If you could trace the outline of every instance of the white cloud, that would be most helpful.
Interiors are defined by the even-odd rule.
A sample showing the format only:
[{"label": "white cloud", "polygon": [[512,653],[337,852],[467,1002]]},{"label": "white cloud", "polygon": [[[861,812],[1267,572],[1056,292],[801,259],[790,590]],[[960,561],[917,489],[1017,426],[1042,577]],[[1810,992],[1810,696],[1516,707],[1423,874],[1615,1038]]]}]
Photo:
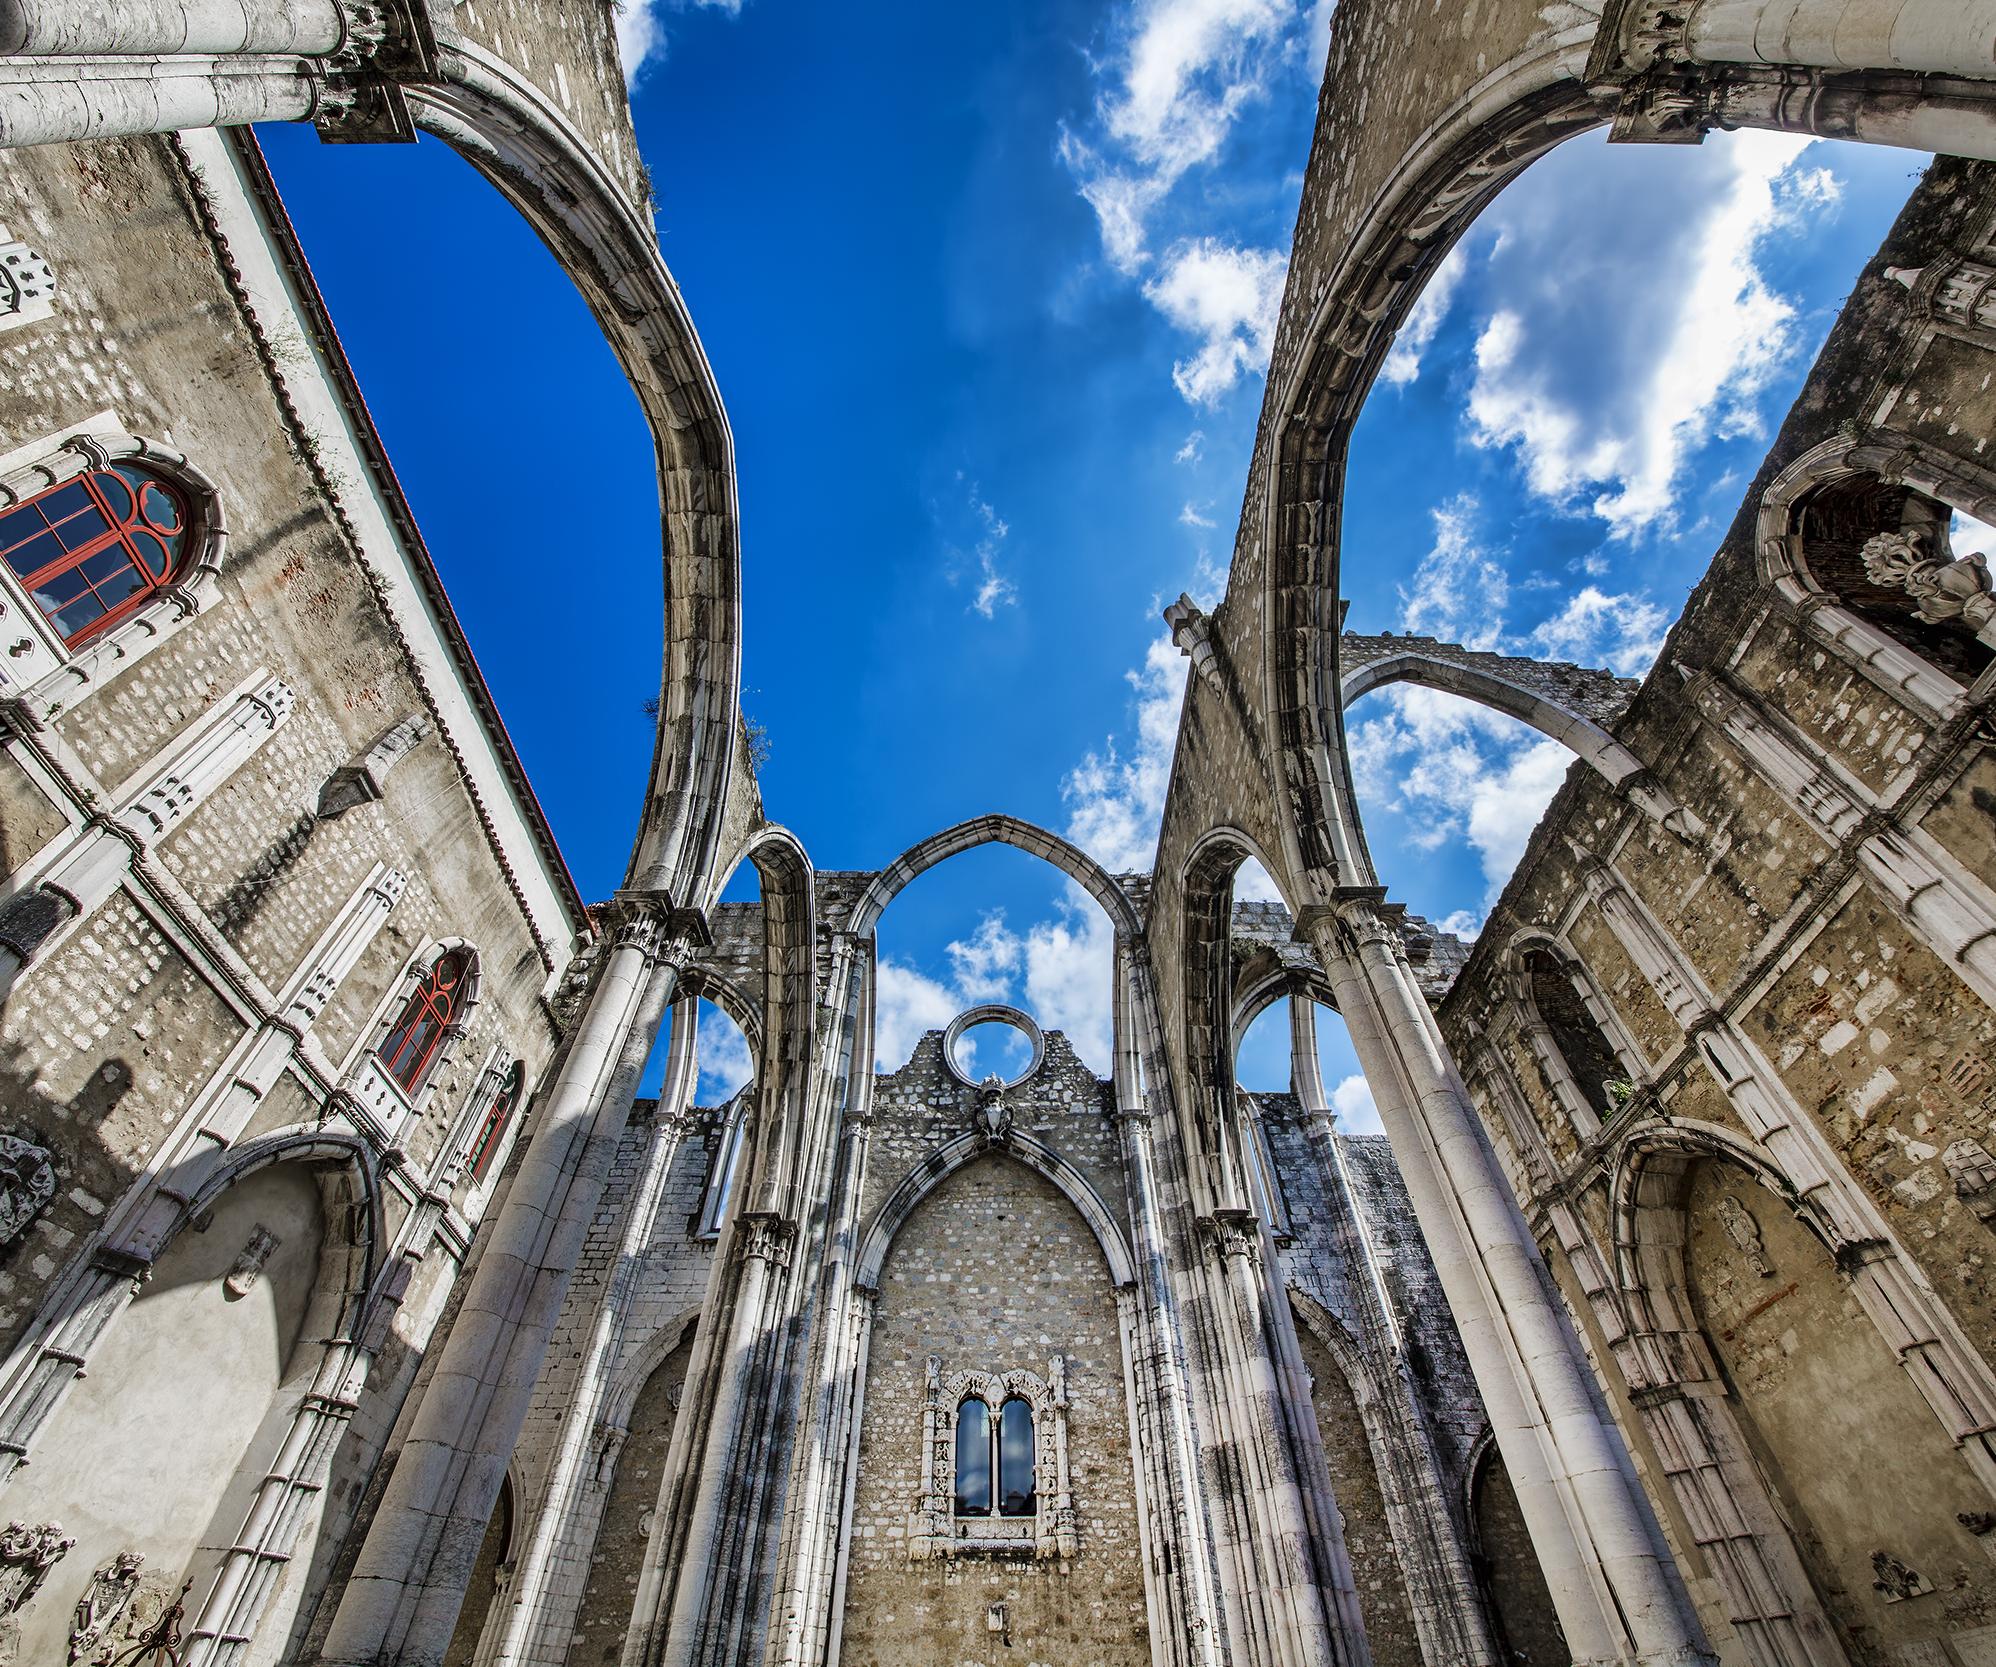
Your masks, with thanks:
[{"label": "white cloud", "polygon": [[1211,406],[1245,374],[1264,369],[1272,342],[1287,266],[1286,256],[1279,251],[1236,248],[1209,236],[1174,244],[1161,275],[1145,286],[1144,295],[1173,323],[1202,342],[1196,354],[1173,363],[1173,382],[1189,404]]},{"label": "white cloud", "polygon": [[908,1062],[916,1044],[927,1030],[943,1030],[958,1013],[971,1004],[913,967],[882,956],[876,968],[874,1031],[875,1070],[896,1071]]},{"label": "white cloud", "polygon": [[[1834,208],[1839,188],[1826,170],[1795,167],[1807,139],[1744,131],[1715,139],[1696,155],[1673,154],[1635,179],[1630,165],[1585,142],[1557,155],[1499,201],[1488,215],[1490,312],[1476,344],[1468,412],[1470,437],[1481,446],[1514,450],[1531,491],[1554,503],[1602,516],[1617,539],[1671,523],[1684,462],[1706,439],[1759,433],[1757,397],[1797,348],[1794,306],[1771,287],[1756,263],[1769,236]],[[1646,206],[1638,215],[1615,212],[1636,190]]]},{"label": "white cloud", "polygon": [[1201,461],[1203,454],[1204,431],[1196,429],[1189,433],[1186,439],[1174,455],[1174,462],[1181,465],[1192,465]]},{"label": "white cloud", "polygon": [[1413,383],[1419,376],[1421,358],[1434,339],[1444,321],[1467,266],[1463,246],[1459,243],[1444,259],[1416,301],[1382,364],[1381,377],[1389,384],[1398,386]]},{"label": "white cloud", "polygon": [[697,1101],[714,1107],[725,1103],[754,1076],[754,1060],[744,1034],[719,1009],[703,1002],[699,1008],[696,1036],[698,1070]]},{"label": "white cloud", "polygon": [[666,10],[680,10],[692,8],[721,10],[731,16],[739,14],[743,0],[614,0],[613,15],[615,36],[627,88],[635,88],[644,69],[663,52],[666,39],[661,13]]},{"label": "white cloud", "polygon": [[[969,536],[951,541],[944,569],[947,582],[955,587],[968,572],[973,581],[966,611],[992,621],[999,608],[1017,605],[1018,589],[1002,564],[1010,529],[1009,524],[982,495],[978,486],[959,471],[956,479],[965,486]],[[941,505],[933,509],[939,521],[946,519]]]},{"label": "white cloud", "polygon": [[[1350,748],[1360,803],[1400,812],[1408,846],[1428,851],[1460,839],[1476,853],[1486,884],[1485,907],[1494,902],[1522,854],[1529,836],[1574,761],[1568,748],[1495,711],[1425,688],[1398,684],[1366,699],[1382,703],[1384,710],[1351,727]],[[1447,928],[1471,936],[1480,918],[1458,910]]]},{"label": "white cloud", "polygon": [[1201,512],[1199,505],[1189,499],[1183,505],[1178,517],[1180,524],[1199,529],[1213,529],[1217,524],[1215,520]]},{"label": "white cloud", "polygon": [[1099,1074],[1108,1075],[1113,1063],[1113,1009],[1114,931],[1107,917],[1086,893],[1073,886],[1056,916],[1033,925],[1024,942],[1026,1003],[1044,1027],[1061,1029],[1082,1059]]},{"label": "white cloud", "polygon": [[1669,622],[1665,611],[1643,595],[1607,594],[1589,584],[1569,598],[1559,613],[1538,624],[1531,633],[1532,644],[1547,657],[1569,660],[1584,665],[1605,666],[1626,677],[1644,676],[1661,650]]},{"label": "white cloud", "polygon": [[1136,696],[1137,738],[1126,755],[1111,739],[1100,752],[1090,752],[1062,783],[1062,794],[1070,808],[1066,836],[1113,873],[1151,868],[1173,755],[1188,663],[1166,636],[1150,644],[1142,667],[1126,674]]},{"label": "white cloud", "polygon": [[1003,910],[984,915],[975,933],[966,941],[952,941],[947,947],[956,987],[966,1006],[1007,1000],[1022,959],[1023,947],[1020,939],[1006,928]]},{"label": "white cloud", "polygon": [[906,1064],[923,1032],[942,1029],[967,1008],[991,1002],[1023,1004],[1045,1029],[1060,1029],[1090,1068],[1107,1075],[1112,1063],[1114,933],[1109,921],[1085,891],[1070,883],[1051,916],[1033,924],[1022,934],[1011,931],[1001,910],[985,914],[970,937],[948,943],[949,980],[932,979],[912,966],[883,957],[879,964],[875,1024],[875,1069],[893,1071]]},{"label": "white cloud", "polygon": [[1331,1106],[1339,1121],[1341,1131],[1348,1134],[1374,1134],[1382,1132],[1382,1127],[1370,1088],[1363,1075],[1351,1075],[1340,1080],[1330,1093]]},{"label": "white cloud", "polygon": [[1105,251],[1117,269],[1132,274],[1148,261],[1147,219],[1188,170],[1217,156],[1243,107],[1262,91],[1270,64],[1294,22],[1294,8],[1284,0],[1141,0],[1131,8],[1124,49],[1103,66],[1108,83],[1095,104],[1103,139],[1099,148],[1065,133],[1060,151],[1098,217]]},{"label": "white cloud", "polygon": [[1500,560],[1483,548],[1477,536],[1478,501],[1461,494],[1431,510],[1436,542],[1419,562],[1409,583],[1399,588],[1404,628],[1474,648],[1493,649],[1500,643],[1510,584]]}]

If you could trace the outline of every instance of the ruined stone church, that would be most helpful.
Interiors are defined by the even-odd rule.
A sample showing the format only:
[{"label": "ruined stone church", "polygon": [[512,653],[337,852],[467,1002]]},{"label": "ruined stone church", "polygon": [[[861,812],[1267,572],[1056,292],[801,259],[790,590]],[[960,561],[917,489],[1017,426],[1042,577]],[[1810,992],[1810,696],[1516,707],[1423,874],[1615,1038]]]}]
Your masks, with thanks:
[{"label": "ruined stone church", "polygon": [[[1166,610],[1191,667],[1154,871],[1120,875],[998,806],[864,872],[824,872],[761,800],[739,710],[741,579],[730,432],[691,317],[660,255],[604,0],[0,0],[0,1663],[481,1667],[1636,1667],[1992,1667],[1996,1615],[1996,589],[1954,517],[1996,521],[1996,20],[1985,0],[1343,0],[1338,11],[1225,601]],[[1511,178],[1566,137],[1604,125],[1623,143],[1684,144],[1745,126],[1937,152],[1871,261],[1648,679],[1341,631],[1338,522],[1347,440],[1397,328],[1453,243]],[[279,120],[352,144],[441,138],[505,194],[584,292],[656,435],[667,636],[654,767],[616,896],[578,896],[400,491],[248,124]],[[1024,1011],[972,1008],[888,1073],[874,1071],[875,924],[911,878],[989,841],[1036,855],[1084,887],[1114,925],[1114,1071],[1104,1079]],[[1495,706],[1568,745],[1575,763],[1473,946],[1408,915],[1377,884],[1343,747],[1343,706],[1396,680]],[[1315,1064],[1319,1005],[1348,1025],[1386,1135],[1341,1131]],[[704,997],[750,1038],[756,1075],[727,1105],[697,1105],[693,1008]],[[1287,999],[1295,1048],[1288,1093],[1244,1092],[1232,1067],[1246,1025]],[[1022,1032],[1030,1060],[1009,1079],[964,1070],[961,1033],[994,1021]],[[1233,900],[1251,858],[1285,901]],[[655,1043],[669,1054],[659,1098],[635,1096]],[[761,900],[719,901],[745,863]]]}]

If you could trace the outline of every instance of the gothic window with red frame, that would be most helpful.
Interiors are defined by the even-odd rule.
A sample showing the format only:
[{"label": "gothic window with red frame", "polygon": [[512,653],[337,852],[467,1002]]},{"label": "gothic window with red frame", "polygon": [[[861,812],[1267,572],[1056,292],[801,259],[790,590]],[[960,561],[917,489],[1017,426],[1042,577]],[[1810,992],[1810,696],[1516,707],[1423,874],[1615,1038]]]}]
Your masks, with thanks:
[{"label": "gothic window with red frame", "polygon": [[473,1181],[483,1178],[499,1146],[501,1138],[519,1099],[522,1081],[522,1066],[516,1062],[506,1081],[488,1107],[473,1146],[470,1159],[470,1171]]},{"label": "gothic window with red frame", "polygon": [[78,647],[136,611],[175,577],[187,532],[188,512],[182,495],[163,480],[138,467],[122,464],[73,477],[0,513],[0,558],[69,647]]},{"label": "gothic window with red frame", "polygon": [[473,957],[467,949],[453,949],[440,956],[413,992],[402,1013],[381,1044],[378,1053],[385,1070],[407,1091],[414,1093],[435,1061],[448,1030],[462,1012],[468,990]]}]

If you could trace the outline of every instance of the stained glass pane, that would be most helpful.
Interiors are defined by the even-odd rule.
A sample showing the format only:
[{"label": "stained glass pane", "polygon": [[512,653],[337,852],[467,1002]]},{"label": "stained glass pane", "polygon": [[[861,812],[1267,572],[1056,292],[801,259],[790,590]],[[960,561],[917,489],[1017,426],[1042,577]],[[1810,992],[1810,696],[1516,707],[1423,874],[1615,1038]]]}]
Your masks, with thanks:
[{"label": "stained glass pane", "polygon": [[128,535],[139,556],[155,579],[162,580],[167,576],[172,561],[166,546],[161,539],[148,532],[137,531]]},{"label": "stained glass pane", "polygon": [[161,532],[170,534],[180,530],[182,518],[179,506],[172,496],[161,486],[152,483],[141,493],[141,503],[146,523]]},{"label": "stained glass pane", "polygon": [[95,510],[87,488],[81,480],[76,480],[38,499],[37,506],[51,524],[60,522],[85,510]]},{"label": "stained glass pane", "polygon": [[991,1469],[992,1463],[989,1409],[982,1400],[973,1399],[963,1402],[958,1411],[956,1437],[955,1510],[957,1515],[989,1515],[991,1510]]},{"label": "stained glass pane", "polygon": [[998,1449],[1000,1512],[1006,1516],[1034,1515],[1036,1508],[1033,1419],[1030,1407],[1025,1400],[1015,1397],[1005,1402],[1000,1413]]},{"label": "stained glass pane", "polygon": [[33,592],[36,602],[47,612],[52,612],[87,592],[89,587],[81,569],[72,567],[61,570],[38,584]]}]

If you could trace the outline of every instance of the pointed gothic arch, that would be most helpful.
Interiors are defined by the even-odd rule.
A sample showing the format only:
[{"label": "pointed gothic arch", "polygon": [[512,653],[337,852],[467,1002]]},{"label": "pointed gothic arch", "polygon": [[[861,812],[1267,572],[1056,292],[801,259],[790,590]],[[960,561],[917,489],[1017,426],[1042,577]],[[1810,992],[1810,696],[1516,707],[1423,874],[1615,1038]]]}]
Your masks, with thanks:
[{"label": "pointed gothic arch", "polygon": [[861,1289],[875,1290],[894,1239],[924,1201],[942,1182],[980,1157],[991,1155],[1011,1158],[1046,1179],[1062,1193],[1087,1223],[1108,1265],[1111,1283],[1120,1290],[1135,1284],[1135,1263],[1125,1236],[1107,1205],[1082,1173],[1046,1144],[1015,1128],[1005,1139],[996,1142],[976,1133],[965,1133],[936,1149],[906,1174],[880,1206],[861,1237],[854,1263],[853,1283]]}]

